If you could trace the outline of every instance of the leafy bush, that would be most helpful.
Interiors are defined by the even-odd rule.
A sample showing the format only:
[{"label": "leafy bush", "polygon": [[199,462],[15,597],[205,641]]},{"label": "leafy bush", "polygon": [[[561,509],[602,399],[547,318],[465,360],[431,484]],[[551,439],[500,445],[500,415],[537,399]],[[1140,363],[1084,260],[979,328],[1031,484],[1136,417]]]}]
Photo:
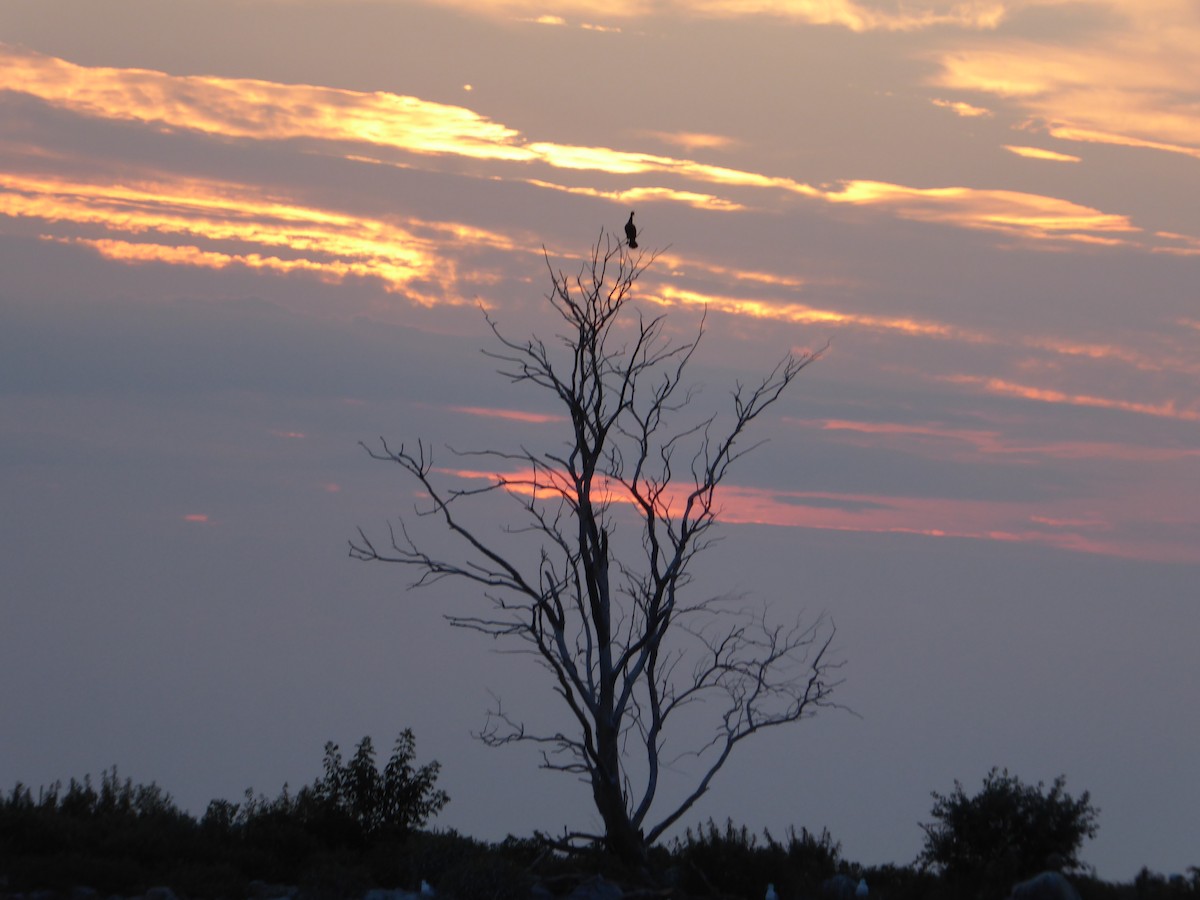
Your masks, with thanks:
[{"label": "leafy bush", "polygon": [[415,739],[410,729],[404,729],[396,739],[391,757],[381,773],[376,767],[374,749],[369,736],[362,739],[349,763],[343,765],[338,747],[331,742],[325,745],[325,776],[297,798],[298,806],[304,813],[348,818],[365,836],[385,831],[405,832],[422,825],[445,806],[449,799],[448,794],[434,787],[440,768],[436,761],[418,768],[414,767]]},{"label": "leafy bush", "polygon": [[926,842],[917,862],[926,867],[933,867],[950,880],[964,886],[990,885],[999,890],[1047,868],[1080,869],[1078,854],[1084,840],[1096,835],[1098,810],[1092,806],[1087,791],[1076,800],[1065,792],[1065,776],[1058,776],[1048,790],[1041,781],[1035,786],[1026,785],[1006,770],[993,769],[984,777],[982,791],[968,798],[958,780],[949,796],[933,792],[934,803],[931,813],[935,821],[921,824]]},{"label": "leafy bush", "polygon": [[64,888],[83,881],[104,892],[127,886],[145,886],[162,880],[173,851],[192,840],[197,823],[174,805],[169,795],[155,785],[134,785],[130,779],[120,780],[115,767],[102,773],[98,789],[88,775],[81,781],[72,778],[64,792],[61,781],[39,790],[36,801],[28,787],[18,783],[7,797],[0,794],[0,858],[7,860],[13,880],[51,888]]}]

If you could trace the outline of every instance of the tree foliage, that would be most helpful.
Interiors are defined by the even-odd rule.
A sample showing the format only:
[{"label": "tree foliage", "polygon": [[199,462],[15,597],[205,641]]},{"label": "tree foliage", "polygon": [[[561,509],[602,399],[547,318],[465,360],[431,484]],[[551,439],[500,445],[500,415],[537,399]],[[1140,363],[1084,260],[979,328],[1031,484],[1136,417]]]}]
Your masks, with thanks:
[{"label": "tree foliage", "polygon": [[[518,642],[545,668],[574,725],[569,729],[534,734],[498,704],[481,736],[491,745],[530,741],[541,748],[543,767],[579,776],[589,785],[605,834],[572,836],[603,843],[631,863],[702,796],[737,744],[762,729],[799,721],[831,703],[833,665],[827,657],[834,627],[827,619],[773,623],[764,611],[724,597],[692,597],[691,563],[712,544],[719,511],[717,489],[754,443],[746,441],[749,428],[820,354],[785,355],[760,381],[736,386],[724,414],[691,414],[695,393],[684,377],[705,327],[691,340],[671,341],[662,315],[647,316],[633,301],[633,288],[654,256],[630,255],[626,244],[602,234],[575,275],[568,275],[546,260],[550,281],[548,302],[562,329],[556,341],[510,339],[489,316],[502,378],[548,392],[569,422],[561,449],[474,450],[472,464],[495,467],[490,485],[458,487],[442,478],[424,441],[366,449],[376,459],[397,464],[414,480],[425,505],[389,528],[389,541],[376,543],[362,529],[350,544],[351,556],[413,567],[416,587],[450,577],[474,584],[491,603],[491,613],[448,616],[452,624]],[[471,519],[472,502],[490,494],[508,495],[518,506],[518,520],[494,535]],[[685,756],[697,761],[692,787],[659,805],[662,769]],[[708,701],[711,731],[686,746],[671,743],[676,724]],[[434,551],[435,540],[413,529],[423,516],[435,521],[456,540],[456,550]],[[513,551],[512,534],[530,538],[525,551]],[[637,532],[616,551],[621,528]]]},{"label": "tree foliage", "polygon": [[918,862],[933,867],[951,879],[969,883],[988,882],[1005,885],[1048,868],[1077,869],[1080,865],[1079,852],[1085,839],[1096,835],[1098,811],[1092,804],[1086,790],[1077,800],[1065,792],[1065,776],[1058,776],[1047,790],[1043,782],[1028,786],[1004,769],[992,768],[984,778],[981,791],[968,797],[959,781],[948,796],[933,792],[932,823],[922,823],[926,841]]}]

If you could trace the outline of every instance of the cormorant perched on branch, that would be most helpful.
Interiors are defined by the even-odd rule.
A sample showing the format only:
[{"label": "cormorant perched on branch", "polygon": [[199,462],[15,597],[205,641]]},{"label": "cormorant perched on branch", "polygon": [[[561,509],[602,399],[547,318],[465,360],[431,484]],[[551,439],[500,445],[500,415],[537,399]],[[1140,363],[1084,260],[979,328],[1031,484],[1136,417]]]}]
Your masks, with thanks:
[{"label": "cormorant perched on branch", "polygon": [[637,236],[637,230],[633,222],[634,213],[631,211],[629,219],[625,225],[624,228],[628,243],[629,249],[636,249],[638,246],[636,238]]}]

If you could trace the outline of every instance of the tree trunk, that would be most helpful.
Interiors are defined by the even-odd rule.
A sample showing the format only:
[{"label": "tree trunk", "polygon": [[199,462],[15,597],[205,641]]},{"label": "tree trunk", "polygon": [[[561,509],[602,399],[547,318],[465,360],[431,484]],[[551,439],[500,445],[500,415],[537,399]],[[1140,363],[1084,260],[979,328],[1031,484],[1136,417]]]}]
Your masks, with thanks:
[{"label": "tree trunk", "polygon": [[617,773],[613,772],[611,778],[606,778],[604,774],[596,770],[593,774],[593,794],[596,807],[602,818],[605,828],[605,846],[608,851],[628,866],[640,869],[646,865],[647,858],[644,837],[631,821],[621,792]]}]

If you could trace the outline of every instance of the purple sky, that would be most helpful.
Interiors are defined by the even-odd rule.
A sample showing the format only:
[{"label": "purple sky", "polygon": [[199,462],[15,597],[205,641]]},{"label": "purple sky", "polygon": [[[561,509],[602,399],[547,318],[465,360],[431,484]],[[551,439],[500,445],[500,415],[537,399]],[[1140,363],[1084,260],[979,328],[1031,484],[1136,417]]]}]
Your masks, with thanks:
[{"label": "purple sky", "polygon": [[452,801],[436,822],[482,837],[592,825],[585,788],[538,770],[532,752],[486,750],[472,740],[495,689],[512,711],[552,719],[553,699],[537,668],[441,621],[477,601],[459,587],[407,594],[405,572],[348,560],[345,539],[412,507],[413,488],[355,446],[376,436],[503,449],[564,439],[551,399],[493,376],[482,303],[510,335],[551,334],[542,246],[566,269],[635,208],[643,246],[662,253],[641,282],[641,301],[685,335],[709,312],[694,375],[713,404],[787,351],[831,347],[759,426],[765,445],[726,483],[724,540],[703,565],[712,592],[743,591],[785,613],[830,614],[847,678],[837,697],[862,717],[833,712],[746,746],[690,820],[731,817],[754,828],[828,827],[851,860],[910,863],[935,791],[976,786],[990,767],[1092,793],[1102,827],[1083,855],[1107,879],[1200,865],[1200,653],[1200,279],[1200,10],[1192,0],[710,0],[706,2],[390,2],[386,0],[6,0],[0,7],[0,680],[0,785],[37,784],[107,768],[163,785],[186,807],[315,779],[323,743],[372,736],[381,748],[412,725],[421,759],[439,758]]}]

